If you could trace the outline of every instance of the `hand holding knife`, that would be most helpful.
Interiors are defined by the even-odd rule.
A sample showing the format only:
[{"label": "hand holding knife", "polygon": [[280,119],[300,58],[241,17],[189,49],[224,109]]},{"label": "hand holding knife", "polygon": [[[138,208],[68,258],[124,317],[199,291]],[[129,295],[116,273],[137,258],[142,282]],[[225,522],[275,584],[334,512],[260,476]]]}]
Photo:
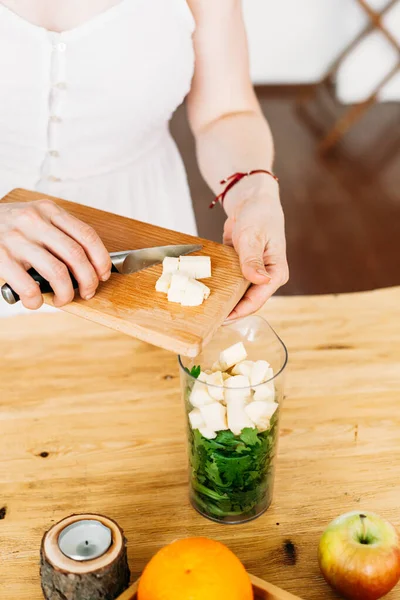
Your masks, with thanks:
[{"label": "hand holding knife", "polygon": [[[167,257],[177,257],[201,250],[202,245],[171,245],[127,251],[109,253],[112,264],[111,272],[127,275],[135,273],[161,263]],[[42,293],[48,293],[53,291],[48,281],[44,278],[34,269],[29,269],[28,273],[38,284]],[[20,299],[17,293],[6,283],[1,288],[1,294],[6,303],[13,304],[17,303]],[[74,289],[78,288],[78,283],[70,272],[71,279]]]}]

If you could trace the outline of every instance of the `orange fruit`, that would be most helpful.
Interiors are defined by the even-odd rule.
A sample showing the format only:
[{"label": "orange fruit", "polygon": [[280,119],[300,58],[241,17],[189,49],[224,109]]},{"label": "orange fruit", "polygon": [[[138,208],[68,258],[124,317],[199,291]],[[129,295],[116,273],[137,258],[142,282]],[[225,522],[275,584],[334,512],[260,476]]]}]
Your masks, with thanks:
[{"label": "orange fruit", "polygon": [[230,549],[221,543],[210,539],[198,537],[179,540],[161,549],[150,561],[146,567],[139,582],[138,595],[138,600],[250,600],[254,599],[250,578],[241,562]]}]

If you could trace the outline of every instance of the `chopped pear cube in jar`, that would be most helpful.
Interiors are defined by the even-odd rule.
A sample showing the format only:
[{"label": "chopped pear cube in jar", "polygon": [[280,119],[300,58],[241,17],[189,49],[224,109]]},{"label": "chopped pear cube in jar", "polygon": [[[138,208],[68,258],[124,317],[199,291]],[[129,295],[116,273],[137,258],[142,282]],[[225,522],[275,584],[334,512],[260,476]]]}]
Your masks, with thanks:
[{"label": "chopped pear cube in jar", "polygon": [[200,407],[200,411],[206,427],[214,431],[218,431],[227,430],[226,409],[223,405],[218,402],[217,402]]},{"label": "chopped pear cube in jar", "polygon": [[244,361],[247,357],[247,353],[243,343],[239,342],[221,352],[219,359],[219,361],[222,370],[226,371],[238,363]]},{"label": "chopped pear cube in jar", "polygon": [[214,403],[216,401],[209,395],[206,384],[200,381],[196,381],[191,392],[189,400],[192,406],[196,408],[200,408],[200,407],[205,405]]},{"label": "chopped pear cube in jar", "polygon": [[221,371],[217,371],[206,376],[206,381],[208,388],[208,393],[216,400],[221,402],[224,398],[224,383],[223,376]]},{"label": "chopped pear cube in jar", "polygon": [[270,425],[270,420],[273,415],[276,411],[278,407],[278,404],[274,402],[254,401],[248,404],[245,408],[245,411],[247,415],[259,431],[265,431],[269,429]]},{"label": "chopped pear cube in jar", "polygon": [[199,429],[205,427],[205,422],[199,409],[195,407],[188,415],[189,421],[192,428],[193,429]]}]

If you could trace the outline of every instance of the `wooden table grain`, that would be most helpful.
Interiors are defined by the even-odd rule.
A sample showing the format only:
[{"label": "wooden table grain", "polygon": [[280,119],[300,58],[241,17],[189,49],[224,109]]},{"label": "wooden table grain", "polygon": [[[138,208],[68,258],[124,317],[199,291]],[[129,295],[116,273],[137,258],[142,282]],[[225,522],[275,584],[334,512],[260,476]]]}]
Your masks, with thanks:
[{"label": "wooden table grain", "polygon": [[[40,600],[39,545],[43,532],[53,523],[73,512],[99,512],[115,519],[123,527],[129,541],[129,560],[134,581],[152,555],[163,545],[183,536],[204,535],[226,542],[242,560],[250,572],[307,600],[336,599],[319,574],[316,558],[317,543],[324,526],[333,518],[346,510],[374,510],[399,525],[400,451],[400,287],[363,294],[336,296],[273,298],[262,312],[287,343],[290,353],[274,502],[265,515],[249,524],[237,526],[217,525],[199,516],[188,503],[184,417],[175,355],[67,314],[26,315],[0,321],[0,597],[10,600]],[[400,600],[400,587],[388,595],[388,600]]]}]

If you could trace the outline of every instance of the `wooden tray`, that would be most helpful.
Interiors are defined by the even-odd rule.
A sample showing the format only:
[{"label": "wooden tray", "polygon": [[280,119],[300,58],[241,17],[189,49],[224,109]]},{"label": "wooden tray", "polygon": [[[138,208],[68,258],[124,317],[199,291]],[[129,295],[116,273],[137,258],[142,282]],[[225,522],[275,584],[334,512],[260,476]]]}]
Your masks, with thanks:
[{"label": "wooden tray", "polygon": [[[189,308],[168,302],[165,295],[155,292],[155,283],[162,270],[161,265],[129,276],[113,275],[107,283],[101,284],[95,297],[89,301],[83,301],[78,297],[62,310],[120,331],[149,343],[186,356],[195,357],[210,339],[243,295],[250,284],[241,275],[238,257],[233,249],[224,245],[164,229],[95,209],[51,197],[56,203],[96,229],[109,251],[128,250],[159,245],[200,243],[204,246],[201,254],[211,256],[213,277],[206,282],[211,289],[211,296],[202,306]],[[16,188],[0,201],[5,202],[26,202],[46,197],[46,195]],[[49,293],[44,299],[47,304],[52,304],[52,297]]]},{"label": "wooden tray", "polygon": [[[260,579],[250,575],[253,584],[254,596],[254,600],[302,600],[297,596],[295,596],[271,584]],[[136,582],[116,600],[137,600],[137,596],[138,582]]]}]

